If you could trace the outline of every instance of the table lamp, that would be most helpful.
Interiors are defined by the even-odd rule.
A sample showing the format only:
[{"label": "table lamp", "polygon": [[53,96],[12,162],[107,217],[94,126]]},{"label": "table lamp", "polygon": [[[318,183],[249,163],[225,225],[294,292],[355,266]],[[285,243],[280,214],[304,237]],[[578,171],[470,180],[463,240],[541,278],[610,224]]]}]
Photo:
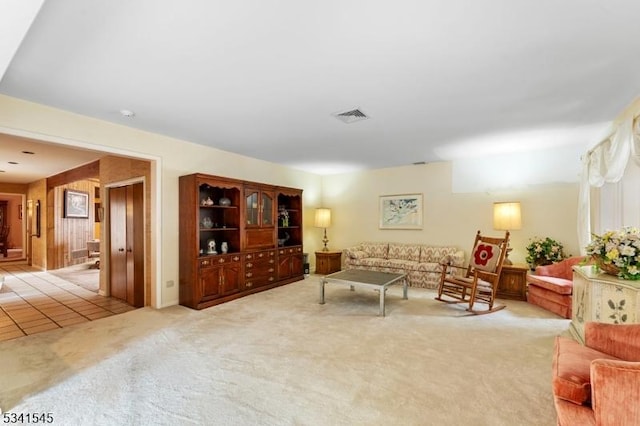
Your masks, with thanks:
[{"label": "table lamp", "polygon": [[[495,202],[493,210],[494,215],[493,218],[493,229],[505,231],[520,230],[522,226],[521,219],[521,207],[520,202]],[[509,253],[512,249],[508,246],[506,256],[505,254],[504,264],[511,265],[512,261],[508,257]]]},{"label": "table lamp", "polygon": [[329,251],[327,246],[328,240],[326,232],[326,228],[331,225],[331,210],[328,208],[317,208],[315,212],[315,227],[324,228],[324,236],[322,240],[324,244],[322,251]]}]

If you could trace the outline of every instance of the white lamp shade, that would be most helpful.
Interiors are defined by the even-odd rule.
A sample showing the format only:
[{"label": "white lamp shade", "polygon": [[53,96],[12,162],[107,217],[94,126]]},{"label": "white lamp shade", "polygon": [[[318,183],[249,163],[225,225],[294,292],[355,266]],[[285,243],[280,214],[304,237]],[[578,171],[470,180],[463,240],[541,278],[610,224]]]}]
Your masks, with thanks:
[{"label": "white lamp shade", "polygon": [[324,228],[330,227],[331,223],[331,210],[328,208],[317,208],[315,212],[315,227]]},{"label": "white lamp shade", "polygon": [[518,230],[522,228],[521,217],[521,207],[520,202],[501,202],[497,203],[494,203],[494,212],[493,225],[495,230]]}]

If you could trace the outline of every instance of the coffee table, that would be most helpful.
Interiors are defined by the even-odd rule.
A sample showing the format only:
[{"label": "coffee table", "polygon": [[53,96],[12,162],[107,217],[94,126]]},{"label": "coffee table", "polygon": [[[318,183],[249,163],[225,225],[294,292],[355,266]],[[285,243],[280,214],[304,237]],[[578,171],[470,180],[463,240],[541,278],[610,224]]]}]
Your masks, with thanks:
[{"label": "coffee table", "polygon": [[354,270],[356,269],[337,272],[324,276],[320,279],[319,294],[319,304],[325,304],[324,289],[325,283],[332,283],[345,285],[349,285],[352,291],[357,287],[378,290],[380,293],[379,297],[380,299],[379,316],[385,316],[385,294],[388,287],[403,280],[403,299],[408,299],[407,293],[408,287],[406,278],[406,274],[396,273],[391,273],[363,270]]}]

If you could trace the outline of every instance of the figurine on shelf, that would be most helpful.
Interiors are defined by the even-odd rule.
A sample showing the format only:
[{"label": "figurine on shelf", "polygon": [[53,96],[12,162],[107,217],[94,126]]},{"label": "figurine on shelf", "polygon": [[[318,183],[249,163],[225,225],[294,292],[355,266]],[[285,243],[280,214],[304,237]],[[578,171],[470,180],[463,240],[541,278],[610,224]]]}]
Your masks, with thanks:
[{"label": "figurine on shelf", "polygon": [[207,249],[207,254],[217,254],[216,247],[216,243],[214,239],[210,239],[207,243],[208,251]]},{"label": "figurine on shelf", "polygon": [[279,206],[278,217],[280,224],[281,227],[288,227],[289,225],[289,213],[284,206]]},{"label": "figurine on shelf", "polygon": [[227,207],[231,205],[231,201],[230,199],[226,197],[223,197],[219,199],[219,205]]},{"label": "figurine on shelf", "polygon": [[208,198],[202,200],[202,202],[201,202],[203,206],[210,206],[214,205],[214,201],[209,197],[206,197]]},{"label": "figurine on shelf", "polygon": [[280,247],[284,246],[286,242],[290,239],[290,236],[288,232],[284,232],[284,238],[280,238],[277,240],[278,244]]},{"label": "figurine on shelf", "polygon": [[226,242],[222,242],[221,245],[221,251],[224,255],[225,254],[228,252],[228,243]]},{"label": "figurine on shelf", "polygon": [[214,225],[214,224],[210,217],[205,217],[202,222],[202,227],[205,228],[209,229],[213,227]]}]

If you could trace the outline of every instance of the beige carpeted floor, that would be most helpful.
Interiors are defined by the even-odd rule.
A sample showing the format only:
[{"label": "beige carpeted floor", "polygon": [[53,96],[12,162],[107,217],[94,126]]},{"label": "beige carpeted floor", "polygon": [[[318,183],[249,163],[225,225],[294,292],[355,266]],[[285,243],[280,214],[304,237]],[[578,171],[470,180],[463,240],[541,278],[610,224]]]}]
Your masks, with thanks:
[{"label": "beige carpeted floor", "polygon": [[198,312],[178,306],[161,310],[143,309],[75,326],[0,343],[1,386],[0,406],[5,412],[34,413],[50,412],[59,425],[517,425],[555,425],[555,414],[551,394],[551,358],[554,336],[567,333],[569,322],[525,302],[507,301],[507,309],[490,315],[468,316],[460,306],[433,301],[433,291],[409,289],[409,300],[401,300],[401,286],[388,290],[386,318],[378,317],[377,293],[327,285],[325,305],[318,305],[317,276]]}]

